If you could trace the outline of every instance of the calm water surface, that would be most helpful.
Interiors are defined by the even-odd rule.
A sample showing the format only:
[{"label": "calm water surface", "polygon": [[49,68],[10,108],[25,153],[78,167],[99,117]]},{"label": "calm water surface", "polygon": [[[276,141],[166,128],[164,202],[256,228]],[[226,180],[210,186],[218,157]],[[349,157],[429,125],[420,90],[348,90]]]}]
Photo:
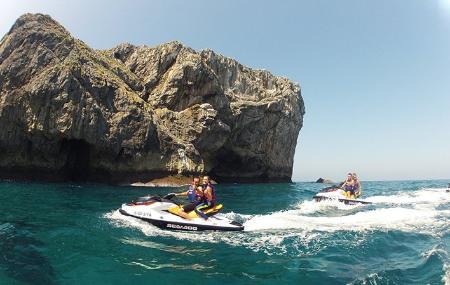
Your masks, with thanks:
[{"label": "calm water surface", "polygon": [[333,202],[315,203],[310,197],[324,185],[309,183],[220,185],[217,191],[227,216],[244,223],[246,231],[237,233],[216,232],[192,233],[163,231],[141,221],[120,215],[117,210],[121,204],[148,193],[161,194],[181,189],[114,187],[102,185],[39,184],[0,182],[0,284],[257,284],[450,284],[450,195],[445,189],[450,180],[431,181],[364,182],[364,198],[375,203],[367,206],[351,206]]}]

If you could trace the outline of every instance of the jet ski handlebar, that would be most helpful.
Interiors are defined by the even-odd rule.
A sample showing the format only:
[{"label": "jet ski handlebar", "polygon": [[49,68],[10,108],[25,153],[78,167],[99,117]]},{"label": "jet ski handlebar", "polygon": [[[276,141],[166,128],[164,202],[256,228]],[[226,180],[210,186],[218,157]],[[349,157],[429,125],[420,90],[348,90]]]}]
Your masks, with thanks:
[{"label": "jet ski handlebar", "polygon": [[174,193],[169,193],[167,194],[164,196],[163,195],[163,199],[167,199],[170,200],[177,195]]}]

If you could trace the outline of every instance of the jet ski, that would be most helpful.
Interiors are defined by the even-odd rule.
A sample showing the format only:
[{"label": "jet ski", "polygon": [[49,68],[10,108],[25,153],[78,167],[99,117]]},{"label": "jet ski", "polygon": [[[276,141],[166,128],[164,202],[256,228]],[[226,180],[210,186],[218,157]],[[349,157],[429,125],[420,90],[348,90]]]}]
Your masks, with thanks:
[{"label": "jet ski", "polygon": [[323,189],[315,195],[313,197],[316,202],[319,202],[325,200],[336,200],[345,204],[355,205],[358,204],[371,204],[371,202],[370,202],[356,198],[356,199],[351,198],[347,197],[344,193],[344,190],[340,188],[337,186],[332,186]]},{"label": "jet ski", "polygon": [[150,223],[162,229],[188,231],[203,231],[207,230],[218,231],[242,231],[245,227],[237,222],[233,221],[218,213],[222,209],[222,205],[218,204],[214,207],[203,212],[208,216],[207,220],[199,216],[193,211],[187,213],[190,219],[185,219],[179,214],[182,208],[182,206],[172,201],[170,195],[164,197],[154,196],[146,196],[138,198],[137,200],[130,203],[123,204],[119,210],[120,213],[124,215],[140,219]]}]

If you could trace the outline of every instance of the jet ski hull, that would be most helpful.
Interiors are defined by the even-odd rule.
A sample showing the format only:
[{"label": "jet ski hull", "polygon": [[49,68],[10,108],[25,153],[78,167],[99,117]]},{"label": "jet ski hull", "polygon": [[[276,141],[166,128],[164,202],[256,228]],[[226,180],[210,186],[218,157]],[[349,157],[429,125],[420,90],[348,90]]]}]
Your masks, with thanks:
[{"label": "jet ski hull", "polygon": [[240,231],[244,230],[244,226],[236,222],[233,221],[229,224],[232,226],[223,226],[203,224],[191,223],[188,222],[184,223],[173,221],[167,221],[156,219],[146,218],[130,214],[120,208],[119,212],[124,215],[140,219],[149,223],[159,228],[168,230],[191,231]]},{"label": "jet ski hull", "polygon": [[338,188],[332,187],[323,188],[320,192],[313,196],[313,199],[318,202],[326,200],[332,200],[336,201],[336,200],[345,204],[353,205],[360,204],[372,204],[371,202],[359,199],[355,199],[349,198],[348,197],[344,195],[343,190]]},{"label": "jet ski hull", "polygon": [[314,200],[317,202],[328,200],[336,200],[345,204],[353,205],[358,204],[371,204],[373,203],[363,200],[356,199],[340,198],[334,198],[330,197],[320,196],[315,195],[314,197],[313,195]]}]

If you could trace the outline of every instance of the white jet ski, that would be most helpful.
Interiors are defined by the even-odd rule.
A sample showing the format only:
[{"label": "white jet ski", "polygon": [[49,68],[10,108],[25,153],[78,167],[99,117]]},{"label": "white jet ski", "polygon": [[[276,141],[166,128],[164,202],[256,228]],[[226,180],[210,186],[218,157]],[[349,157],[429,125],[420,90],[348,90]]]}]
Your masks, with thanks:
[{"label": "white jet ski", "polygon": [[352,205],[359,204],[371,204],[371,202],[359,199],[358,198],[354,199],[348,197],[344,194],[344,190],[336,186],[332,186],[323,189],[315,195],[313,197],[315,201],[319,202],[325,200],[336,200],[343,203]]},{"label": "white jet ski", "polygon": [[202,231],[206,230],[221,231],[242,231],[244,226],[217,213],[221,210],[222,206],[223,205],[219,204],[203,213],[209,216],[207,220],[197,215],[194,211],[187,213],[191,219],[186,219],[176,214],[181,210],[181,206],[170,200],[156,196],[145,196],[137,199],[137,200],[130,203],[123,204],[119,210],[121,214],[143,220],[163,229],[173,230],[194,231]]}]

